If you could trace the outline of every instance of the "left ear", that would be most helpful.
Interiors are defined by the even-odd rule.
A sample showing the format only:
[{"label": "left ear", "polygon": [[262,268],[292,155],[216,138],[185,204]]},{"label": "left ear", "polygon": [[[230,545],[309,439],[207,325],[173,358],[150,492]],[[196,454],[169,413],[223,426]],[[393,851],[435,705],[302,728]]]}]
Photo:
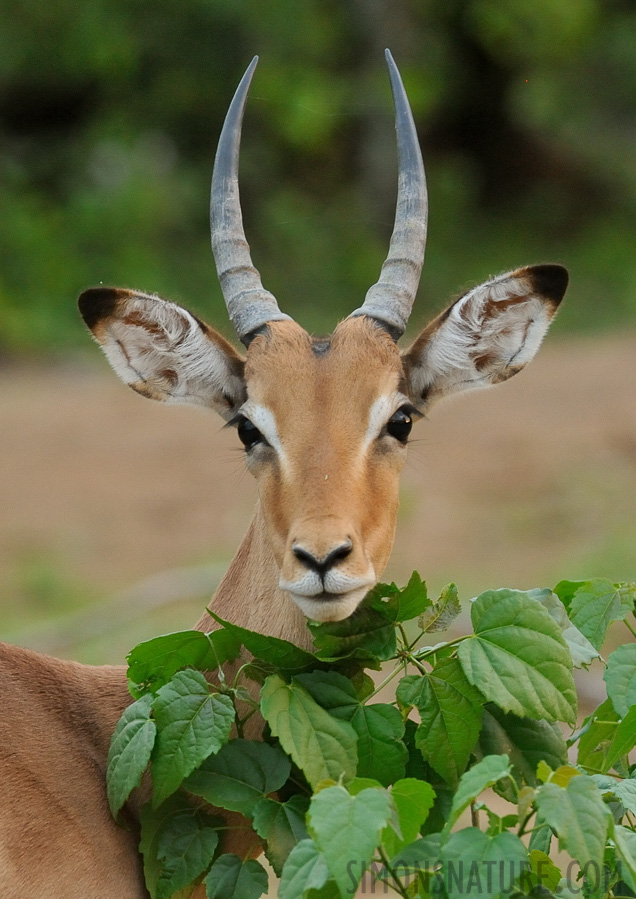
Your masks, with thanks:
[{"label": "left ear", "polygon": [[521,370],[536,354],[567,287],[569,275],[563,266],[546,264],[526,267],[504,274],[473,289],[458,300],[426,327],[412,345],[403,353],[403,363],[411,397],[417,406],[428,405],[446,396],[472,389],[484,388],[506,380]]}]

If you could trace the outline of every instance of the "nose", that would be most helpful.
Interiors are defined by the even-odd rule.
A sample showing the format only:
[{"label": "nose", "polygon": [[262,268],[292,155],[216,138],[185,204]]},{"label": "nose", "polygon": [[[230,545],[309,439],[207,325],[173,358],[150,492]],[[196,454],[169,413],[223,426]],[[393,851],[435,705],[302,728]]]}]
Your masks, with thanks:
[{"label": "nose", "polygon": [[347,538],[344,542],[342,542],[333,548],[321,558],[319,558],[299,543],[295,543],[292,547],[293,554],[306,568],[317,573],[323,580],[326,573],[332,568],[349,556],[352,551],[353,545],[351,539]]}]

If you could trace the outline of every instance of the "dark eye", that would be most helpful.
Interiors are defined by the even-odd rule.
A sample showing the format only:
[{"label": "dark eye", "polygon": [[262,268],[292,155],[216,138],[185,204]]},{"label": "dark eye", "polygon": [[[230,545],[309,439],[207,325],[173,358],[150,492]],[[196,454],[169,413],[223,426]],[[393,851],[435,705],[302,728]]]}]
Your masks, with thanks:
[{"label": "dark eye", "polygon": [[237,428],[238,435],[246,450],[249,450],[256,445],[265,442],[263,435],[249,419],[242,417],[239,422]]},{"label": "dark eye", "polygon": [[397,410],[388,422],[386,426],[387,433],[405,445],[411,432],[413,421],[411,414],[406,409],[402,408]]}]

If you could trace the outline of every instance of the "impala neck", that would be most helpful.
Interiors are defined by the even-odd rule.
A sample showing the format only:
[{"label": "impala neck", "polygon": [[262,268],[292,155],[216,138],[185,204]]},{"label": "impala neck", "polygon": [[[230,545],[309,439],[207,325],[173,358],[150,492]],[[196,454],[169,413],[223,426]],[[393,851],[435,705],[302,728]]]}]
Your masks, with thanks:
[{"label": "impala neck", "polygon": [[[221,617],[233,623],[261,633],[285,639],[303,648],[312,649],[311,635],[306,625],[306,618],[287,594],[278,588],[279,569],[272,552],[266,532],[261,506],[259,501],[247,532],[237,552],[211,600],[210,608]],[[195,626],[197,630],[210,631],[219,627],[209,614],[205,613]]]}]

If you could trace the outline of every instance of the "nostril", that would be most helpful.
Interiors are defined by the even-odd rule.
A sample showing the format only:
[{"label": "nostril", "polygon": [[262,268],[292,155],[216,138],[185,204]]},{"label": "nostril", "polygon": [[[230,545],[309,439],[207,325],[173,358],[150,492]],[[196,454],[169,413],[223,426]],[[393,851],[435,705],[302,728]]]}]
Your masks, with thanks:
[{"label": "nostril", "polygon": [[349,556],[352,551],[352,541],[348,538],[348,540],[332,550],[323,561],[323,565],[326,569],[332,567]]},{"label": "nostril", "polygon": [[349,556],[352,551],[353,545],[351,540],[348,537],[347,540],[335,547],[322,558],[318,558],[311,552],[299,544],[293,544],[292,549],[293,553],[298,560],[307,568],[316,572],[322,576],[330,569]]}]

